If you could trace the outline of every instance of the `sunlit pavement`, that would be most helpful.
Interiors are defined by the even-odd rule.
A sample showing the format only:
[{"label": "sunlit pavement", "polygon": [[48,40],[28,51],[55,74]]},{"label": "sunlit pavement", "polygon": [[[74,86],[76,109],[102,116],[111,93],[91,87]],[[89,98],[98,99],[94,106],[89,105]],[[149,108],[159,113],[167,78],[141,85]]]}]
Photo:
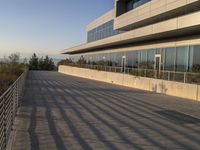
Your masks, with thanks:
[{"label": "sunlit pavement", "polygon": [[66,149],[71,150],[105,150],[109,149],[114,150],[120,150],[145,149],[149,150],[164,149],[186,149],[191,150],[193,149],[200,150],[200,118],[200,104],[199,102],[161,95],[124,87],[75,77],[65,75],[54,72],[42,72],[36,71],[29,73],[27,81],[23,105],[17,117],[14,129],[16,132],[15,140],[13,146],[13,150],[55,150],[53,149],[64,150]]}]

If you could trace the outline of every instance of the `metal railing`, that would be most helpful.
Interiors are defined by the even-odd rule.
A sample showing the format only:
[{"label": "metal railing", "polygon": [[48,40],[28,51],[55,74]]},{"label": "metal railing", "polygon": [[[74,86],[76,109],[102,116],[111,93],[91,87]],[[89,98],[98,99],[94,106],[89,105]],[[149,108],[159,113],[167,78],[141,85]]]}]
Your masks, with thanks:
[{"label": "metal railing", "polygon": [[24,88],[27,72],[28,70],[26,69],[16,81],[0,96],[0,150],[5,150],[7,146],[12,129],[12,127],[17,111],[20,106],[21,105]]},{"label": "metal railing", "polygon": [[91,69],[95,70],[111,72],[122,73],[136,76],[141,77],[145,77],[159,79],[171,81],[175,81],[180,82],[194,84],[200,84],[200,73],[185,72],[167,71],[162,70],[158,71],[153,69],[140,69],[136,68],[120,67],[98,65],[94,65],[82,64],[83,65],[75,64],[69,64],[69,66],[73,66],[83,68]]}]

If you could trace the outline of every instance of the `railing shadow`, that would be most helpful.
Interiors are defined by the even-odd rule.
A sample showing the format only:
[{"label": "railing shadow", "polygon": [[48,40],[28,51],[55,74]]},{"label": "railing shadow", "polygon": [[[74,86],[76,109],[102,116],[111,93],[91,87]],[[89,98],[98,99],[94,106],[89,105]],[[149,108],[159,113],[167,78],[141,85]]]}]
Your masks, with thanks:
[{"label": "railing shadow", "polygon": [[[156,149],[195,149],[199,144],[200,139],[196,130],[186,126],[170,122],[165,118],[154,112],[154,110],[162,109],[164,108],[158,108],[158,106],[150,103],[146,100],[140,99],[143,95],[143,91],[136,90],[135,96],[132,94],[133,90],[115,87],[107,84],[105,89],[102,85],[103,83],[78,78],[68,77],[62,75],[54,72],[30,72],[28,79],[27,89],[25,97],[27,101],[22,105],[25,107],[31,107],[30,114],[30,125],[28,131],[30,136],[31,148],[33,150],[38,150],[44,147],[44,143],[50,146],[54,145],[55,149],[63,150],[68,149],[81,149],[90,150],[94,149],[94,144],[98,150],[98,148],[114,150],[127,149],[136,149],[140,150],[149,148]],[[52,140],[48,140],[50,136]],[[46,140],[45,142],[40,139]]]}]

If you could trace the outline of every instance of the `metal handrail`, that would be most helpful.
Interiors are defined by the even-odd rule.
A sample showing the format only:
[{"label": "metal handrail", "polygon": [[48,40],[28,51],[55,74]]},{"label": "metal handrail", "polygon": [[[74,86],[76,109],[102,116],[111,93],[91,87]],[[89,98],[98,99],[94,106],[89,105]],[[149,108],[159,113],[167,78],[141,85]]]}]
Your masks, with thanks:
[{"label": "metal handrail", "polygon": [[77,67],[91,69],[102,71],[112,72],[121,73],[132,75],[140,77],[144,77],[160,79],[164,80],[181,82],[186,83],[196,84],[200,84],[200,73],[186,72],[171,71],[161,70],[160,71],[153,69],[132,68],[126,67],[121,67],[113,66],[101,65],[83,64],[69,64],[67,65]]},{"label": "metal handrail", "polygon": [[7,147],[9,140],[11,134],[12,128],[16,114],[18,109],[21,105],[23,92],[24,90],[25,82],[28,70],[29,69],[25,69],[25,70],[17,80],[0,96],[0,150],[5,150]]}]

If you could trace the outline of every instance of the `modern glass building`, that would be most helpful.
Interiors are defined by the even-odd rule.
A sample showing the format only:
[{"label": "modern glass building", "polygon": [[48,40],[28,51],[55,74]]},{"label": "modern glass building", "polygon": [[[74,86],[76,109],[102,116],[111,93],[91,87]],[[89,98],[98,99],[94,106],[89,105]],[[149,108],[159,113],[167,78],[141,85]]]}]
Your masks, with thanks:
[{"label": "modern glass building", "polygon": [[149,69],[162,71],[191,72],[200,72],[200,0],[115,0],[115,5],[113,9],[89,24],[86,29],[87,33],[87,42],[84,44],[64,50],[62,54],[69,54],[72,61],[76,64],[81,58],[86,64],[95,65],[102,65],[130,68]]}]

